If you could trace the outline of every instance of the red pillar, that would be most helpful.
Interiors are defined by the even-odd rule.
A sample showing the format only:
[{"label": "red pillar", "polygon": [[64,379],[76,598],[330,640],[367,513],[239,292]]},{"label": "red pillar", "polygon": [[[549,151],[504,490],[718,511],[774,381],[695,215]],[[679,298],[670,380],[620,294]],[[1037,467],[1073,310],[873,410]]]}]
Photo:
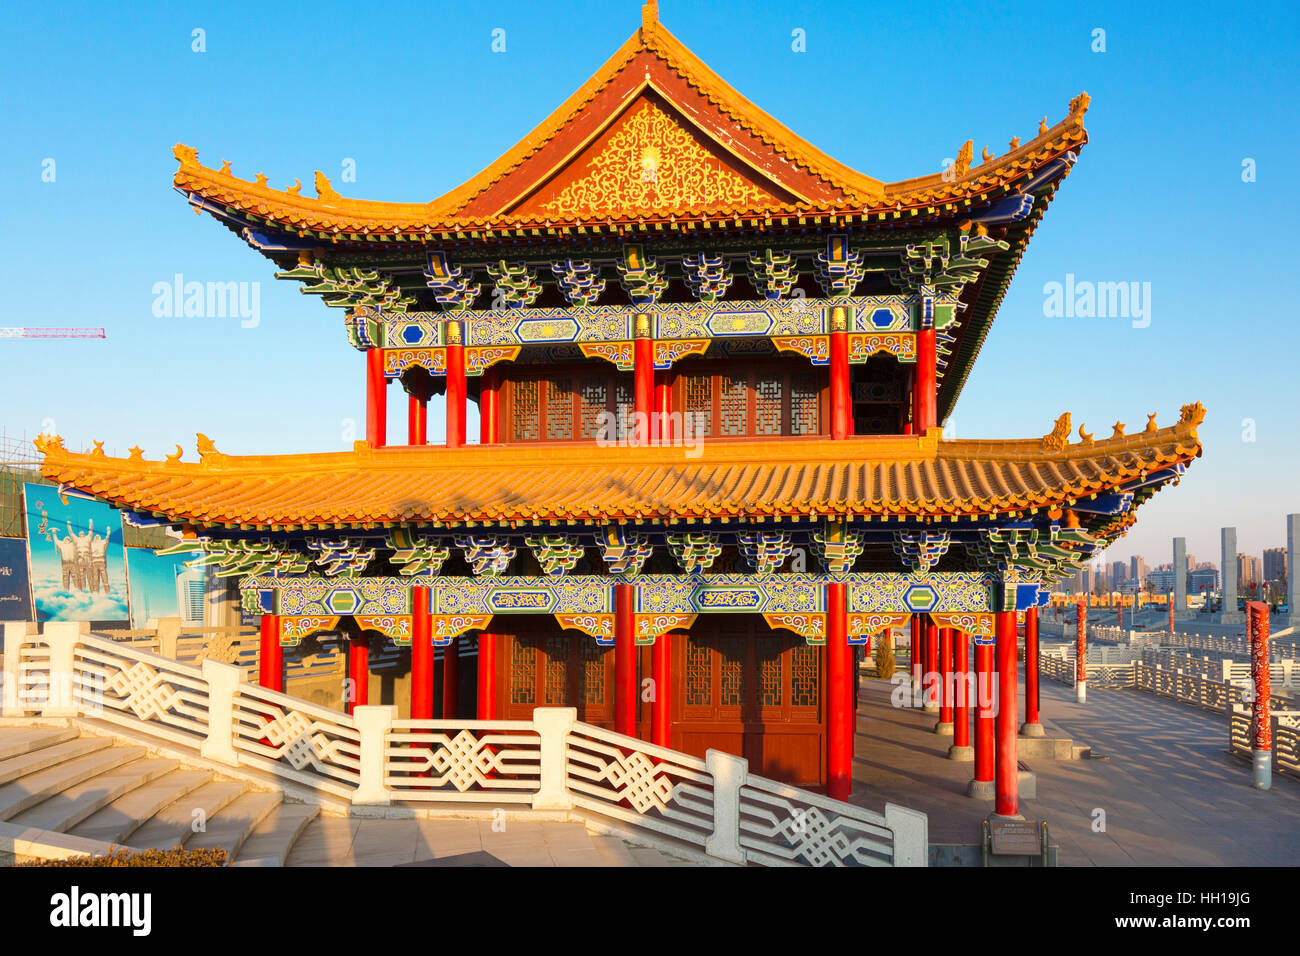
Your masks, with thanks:
[{"label": "red pillar", "polygon": [[995,614],[996,648],[996,664],[998,687],[998,704],[996,716],[996,780],[995,813],[1002,816],[1018,816],[1018,728],[1016,638],[1016,611],[1005,611]]},{"label": "red pillar", "polygon": [[355,706],[365,706],[368,702],[369,666],[369,639],[363,635],[351,635],[348,644],[347,675],[351,683],[352,693],[351,698],[347,701],[346,712],[351,715]]},{"label": "red pillar", "polygon": [[1087,669],[1086,662],[1087,640],[1087,604],[1081,600],[1076,605],[1076,702],[1081,703],[1086,703],[1086,691]]},{"label": "red pillar", "polygon": [[922,681],[923,675],[923,655],[921,647],[922,632],[921,616],[913,613],[910,618],[910,646],[909,653],[912,678],[913,702],[914,706],[921,706],[921,700],[923,693]]},{"label": "red pillar", "polygon": [[451,720],[458,718],[459,658],[459,637],[453,637],[450,643],[443,650],[442,719]]},{"label": "red pillar", "polygon": [[938,629],[938,645],[940,685],[939,721],[935,732],[942,734],[952,733],[954,718],[953,710],[952,663],[952,628],[942,627]]},{"label": "red pillar", "polygon": [[917,355],[915,369],[913,401],[914,433],[921,434],[937,424],[936,371],[936,342],[935,331],[932,327],[919,329],[916,339]]},{"label": "red pillar", "polygon": [[499,375],[495,369],[489,368],[483,372],[480,384],[480,399],[479,403],[480,423],[480,444],[495,444],[498,440],[498,411]]},{"label": "red pillar", "polygon": [[672,698],[671,673],[671,635],[666,633],[658,636],[652,651],[652,676],[654,688],[654,697],[651,708],[652,742],[657,745],[671,748],[671,720]]},{"label": "red pillar", "polygon": [[1019,732],[1024,736],[1035,737],[1044,735],[1039,718],[1039,660],[1038,615],[1037,608],[1029,608],[1024,613],[1025,639],[1025,686],[1026,690],[1025,721]]},{"label": "red pillar", "polygon": [[260,623],[259,677],[259,685],[272,691],[283,692],[284,686],[283,650],[280,641],[281,622],[278,615],[262,615]]},{"label": "red pillar", "polygon": [[826,642],[828,691],[827,696],[827,795],[833,799],[848,800],[850,795],[855,724],[853,651],[847,640],[847,585],[841,581],[826,584],[827,634]]},{"label": "red pillar", "polygon": [[[671,405],[671,370],[655,370],[654,375],[654,383],[652,404],[657,420],[650,433],[652,441],[667,444],[675,439],[670,427]],[[683,434],[676,438],[685,438],[685,427],[683,423]]]},{"label": "red pillar", "polygon": [[636,650],[634,623],[635,609],[635,585],[621,583],[615,586],[615,733],[636,737],[637,686],[636,679]]},{"label": "red pillar", "polygon": [[837,319],[836,313],[842,311],[842,307],[833,307],[829,340],[831,419],[831,434],[833,439],[845,439],[853,434],[849,363],[848,354],[847,315]]},{"label": "red pillar", "polygon": [[379,448],[386,445],[387,422],[386,417],[387,380],[384,375],[384,349],[370,348],[366,353],[366,440],[371,447]]},{"label": "red pillar", "polygon": [[639,314],[634,317],[636,337],[634,339],[634,411],[636,415],[636,421],[643,423],[642,430],[634,428],[632,433],[639,439],[639,443],[649,443],[653,441],[654,432],[651,426],[651,414],[654,410],[654,389],[655,371],[653,365],[653,341],[650,337],[649,315]]},{"label": "red pillar", "polygon": [[477,661],[477,696],[476,717],[480,720],[495,720],[497,685],[496,672],[497,666],[496,655],[499,636],[486,632],[481,632],[477,639],[478,648]]},{"label": "red pillar", "polygon": [[427,586],[412,586],[411,600],[412,611],[410,720],[433,719],[433,681],[434,663],[428,593]]},{"label": "red pillar", "polygon": [[948,755],[954,759],[970,759],[970,732],[969,691],[971,684],[968,678],[970,670],[968,661],[967,636],[963,630],[954,629],[952,636],[952,669],[954,677],[953,724],[953,745]]},{"label": "red pillar", "polygon": [[408,395],[408,445],[427,445],[427,410],[428,396],[414,392]]},{"label": "red pillar", "polygon": [[465,441],[466,421],[466,380],[462,325],[459,320],[448,320],[445,325],[446,341],[446,447],[462,447]]},{"label": "red pillar", "polygon": [[938,629],[932,619],[927,614],[922,623],[924,647],[924,667],[925,671],[923,679],[925,711],[934,712],[939,709],[939,664]]},{"label": "red pillar", "polygon": [[1266,790],[1271,788],[1272,754],[1273,747],[1270,709],[1271,699],[1271,679],[1268,647],[1269,633],[1269,605],[1264,602],[1247,602],[1248,630],[1251,642],[1251,677],[1254,691],[1252,705],[1252,735],[1253,787]]},{"label": "red pillar", "polygon": [[976,707],[974,752],[974,777],[969,791],[972,796],[987,799],[994,796],[995,745],[994,720],[996,689],[993,679],[993,666],[994,648],[992,644],[977,642],[974,649]]}]

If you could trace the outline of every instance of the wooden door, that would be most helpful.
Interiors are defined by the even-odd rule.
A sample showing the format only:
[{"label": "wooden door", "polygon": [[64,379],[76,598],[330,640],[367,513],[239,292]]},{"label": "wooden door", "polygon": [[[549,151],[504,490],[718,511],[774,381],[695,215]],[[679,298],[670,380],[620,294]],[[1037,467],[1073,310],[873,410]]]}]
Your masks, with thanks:
[{"label": "wooden door", "polygon": [[613,729],[614,652],[612,647],[597,645],[592,637],[581,632],[562,630],[552,616],[528,615],[513,621],[513,633],[504,636],[500,679],[503,719],[530,719],[536,706],[571,706],[577,708],[577,720]]}]

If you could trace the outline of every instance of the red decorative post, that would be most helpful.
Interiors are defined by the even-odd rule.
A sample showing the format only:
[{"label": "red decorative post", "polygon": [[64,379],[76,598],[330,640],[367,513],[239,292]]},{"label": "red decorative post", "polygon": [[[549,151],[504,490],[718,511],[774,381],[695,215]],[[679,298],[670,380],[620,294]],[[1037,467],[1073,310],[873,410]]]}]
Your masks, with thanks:
[{"label": "red decorative post", "polygon": [[616,584],[615,589],[615,685],[614,692],[615,732],[628,736],[636,736],[637,689],[636,675],[635,610],[635,584]]},{"label": "red decorative post", "polygon": [[952,647],[953,628],[941,627],[938,629],[938,644],[940,688],[939,720],[935,728],[936,733],[942,735],[950,735],[954,734]]},{"label": "red decorative post", "polygon": [[1076,701],[1080,703],[1086,703],[1086,695],[1087,669],[1086,662],[1087,640],[1087,606],[1083,600],[1076,605]]},{"label": "red decorative post", "polygon": [[968,795],[981,799],[990,799],[994,797],[995,746],[994,717],[996,705],[996,689],[993,678],[994,645],[987,639],[977,637],[974,650],[976,705],[974,755],[974,777],[968,789]]},{"label": "red decorative post", "polygon": [[657,636],[652,652],[652,674],[654,695],[651,708],[651,739],[653,744],[671,748],[671,711],[672,697],[671,674],[671,635],[666,633]]},{"label": "red decorative post", "polygon": [[848,336],[849,310],[843,306],[831,306],[829,321],[829,345],[831,412],[831,437],[837,440],[849,437],[853,432],[849,363],[848,358]]},{"label": "red decorative post", "polygon": [[923,678],[924,698],[924,710],[928,713],[937,713],[939,709],[939,666],[938,629],[931,618],[927,614],[922,623],[924,649],[924,674]]},{"label": "red decorative post", "polygon": [[1168,631],[1171,639],[1175,632],[1175,618],[1174,597],[1172,588],[1168,598]]},{"label": "red decorative post", "polygon": [[910,641],[909,654],[912,679],[912,696],[913,706],[920,706],[922,693],[923,659],[921,651],[921,639],[922,631],[921,618],[919,614],[912,614],[910,618]]},{"label": "red decorative post", "polygon": [[374,448],[384,447],[386,443],[387,424],[386,415],[387,380],[384,374],[384,349],[370,348],[366,353],[366,439],[369,445]]},{"label": "red decorative post", "polygon": [[434,660],[429,609],[429,592],[426,586],[415,585],[411,590],[412,614],[410,720],[425,720],[433,718],[433,684]]},{"label": "red decorative post", "polygon": [[[662,444],[667,444],[675,440],[670,426],[671,416],[671,370],[655,370],[653,378],[653,409],[656,420],[650,432],[652,440]],[[687,426],[683,420],[681,437],[684,441]]]},{"label": "red decorative post", "polygon": [[1253,601],[1247,603],[1247,609],[1251,647],[1251,675],[1253,688],[1252,725],[1253,787],[1266,791],[1271,788],[1272,752],[1272,735],[1270,705],[1271,701],[1271,683],[1268,644],[1270,630],[1269,623],[1269,604]]},{"label": "red decorative post", "polygon": [[926,430],[937,425],[936,370],[936,336],[934,327],[920,329],[916,336],[917,358],[915,368],[913,403],[914,434],[923,435]]},{"label": "red decorative post", "polygon": [[442,716],[443,720],[452,720],[458,718],[459,658],[459,637],[453,636],[449,644],[443,648]]},{"label": "red decorative post", "polygon": [[346,702],[346,713],[351,714],[355,706],[366,706],[368,701],[369,667],[369,640],[365,635],[354,634],[349,637],[348,646],[347,671],[351,687],[351,696]]},{"label": "red decorative post", "polygon": [[1020,730],[1021,735],[1027,737],[1043,737],[1045,733],[1041,725],[1039,715],[1039,653],[1038,608],[1028,608],[1024,613],[1025,645],[1025,686],[1026,690],[1025,721]]},{"label": "red decorative post", "polygon": [[653,340],[651,336],[650,314],[638,312],[634,317],[634,398],[635,426],[630,430],[636,444],[651,444],[655,433],[652,427],[652,414],[654,410],[655,374],[653,359]]},{"label": "red decorative post", "polygon": [[422,445],[427,444],[427,398],[413,392],[408,395],[408,445]]},{"label": "red decorative post", "polygon": [[480,416],[480,444],[495,444],[498,440],[498,413],[499,375],[495,369],[489,368],[483,372],[480,384],[479,412]]},{"label": "red decorative post", "polygon": [[827,763],[827,796],[837,800],[848,800],[850,795],[855,724],[853,650],[847,639],[847,585],[841,581],[826,584],[827,632]]},{"label": "red decorative post", "polygon": [[950,759],[962,761],[973,759],[973,750],[970,744],[970,726],[969,705],[972,687],[967,646],[967,634],[962,630],[954,629],[952,633],[952,668],[954,679],[953,722],[953,733],[954,739],[948,755]]},{"label": "red decorative post", "polygon": [[460,320],[450,318],[444,325],[446,349],[446,447],[462,447],[466,436],[466,375],[463,342],[463,326]]},{"label": "red decorative post", "polygon": [[477,638],[477,695],[476,716],[478,720],[495,720],[497,683],[496,678],[496,654],[499,637],[488,632],[480,632]]},{"label": "red decorative post", "polygon": [[998,704],[996,714],[996,778],[995,813],[1000,816],[1018,817],[1017,672],[1016,611],[998,612],[995,616],[996,650],[996,665],[998,684]]},{"label": "red decorative post", "polygon": [[260,623],[259,675],[259,685],[272,691],[283,692],[284,686],[283,650],[280,643],[281,621],[278,615],[262,615]]}]

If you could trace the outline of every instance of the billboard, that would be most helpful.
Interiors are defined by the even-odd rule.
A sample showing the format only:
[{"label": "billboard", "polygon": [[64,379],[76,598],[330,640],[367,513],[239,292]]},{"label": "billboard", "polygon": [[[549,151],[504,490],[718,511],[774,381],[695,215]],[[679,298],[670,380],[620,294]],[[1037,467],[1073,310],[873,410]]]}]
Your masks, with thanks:
[{"label": "billboard", "polygon": [[129,619],[127,580],[121,513],[98,501],[54,486],[26,483],[24,489],[32,592],[37,621],[68,621],[125,622]]},{"label": "billboard", "polygon": [[32,621],[32,599],[28,565],[27,542],[24,538],[0,537],[0,621]]},{"label": "billboard", "polygon": [[199,625],[203,624],[203,593],[204,573],[201,568],[191,569],[185,567],[185,562],[195,559],[194,554],[161,555],[149,548],[126,548],[130,591],[131,627],[144,628],[148,620],[169,617],[180,617],[184,625]]}]

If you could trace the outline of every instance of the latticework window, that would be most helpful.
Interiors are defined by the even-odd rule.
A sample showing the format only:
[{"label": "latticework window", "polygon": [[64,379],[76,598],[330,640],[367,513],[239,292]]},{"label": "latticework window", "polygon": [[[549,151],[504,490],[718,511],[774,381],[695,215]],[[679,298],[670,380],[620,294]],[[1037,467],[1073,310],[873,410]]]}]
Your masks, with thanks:
[{"label": "latticework window", "polygon": [[686,704],[694,706],[707,706],[711,704],[710,686],[711,682],[711,650],[707,639],[688,635],[686,647]]},{"label": "latticework window", "polygon": [[816,379],[813,375],[802,374],[791,376],[791,424],[790,431],[792,435],[818,434],[820,430],[820,397]]},{"label": "latticework window", "polygon": [[513,382],[512,424],[511,431],[512,441],[533,441],[539,438],[540,430],[539,382],[535,379],[526,379]]},{"label": "latticework window", "polygon": [[818,648],[799,642],[793,647],[791,657],[791,702],[793,707],[817,707],[819,703],[819,659]]},{"label": "latticework window", "polygon": [[599,438],[602,416],[607,413],[609,385],[603,378],[588,377],[583,379],[580,396],[580,425],[582,438]]},{"label": "latticework window", "polygon": [[684,413],[696,425],[694,433],[701,436],[711,435],[713,402],[712,389],[712,376],[705,374],[687,376],[684,383],[685,405]]},{"label": "latticework window", "polygon": [[622,440],[627,440],[629,429],[633,427],[632,416],[635,406],[635,399],[633,386],[621,380],[617,384],[616,393],[617,437]]},{"label": "latticework window", "polygon": [[780,435],[782,427],[783,395],[783,382],[780,377],[772,375],[763,375],[757,379],[755,391],[755,435]]},{"label": "latticework window", "polygon": [[547,439],[552,440],[567,440],[573,438],[573,427],[574,397],[570,378],[547,380]]},{"label": "latticework window", "polygon": [[582,663],[581,678],[583,683],[582,696],[585,704],[595,706],[604,705],[606,698],[605,678],[606,674],[605,654],[610,653],[609,648],[598,645],[593,640],[581,640],[581,657]]},{"label": "latticework window", "polygon": [[761,637],[756,639],[756,648],[760,701],[761,707],[780,707],[783,703],[783,690],[781,654],[790,643],[783,637]]},{"label": "latticework window", "polygon": [[719,376],[720,435],[725,436],[739,436],[747,433],[748,403],[748,390],[743,376],[724,374]]},{"label": "latticework window", "polygon": [[521,639],[515,639],[512,643],[510,667],[510,701],[515,704],[526,704],[533,703],[536,687],[536,652],[532,645]]},{"label": "latticework window", "polygon": [[540,649],[544,657],[544,702],[549,705],[562,705],[567,703],[568,640],[561,636],[548,636],[543,641]]},{"label": "latticework window", "polygon": [[743,638],[719,639],[715,645],[720,655],[720,688],[719,702],[720,706],[740,706],[745,698],[745,642]]}]

